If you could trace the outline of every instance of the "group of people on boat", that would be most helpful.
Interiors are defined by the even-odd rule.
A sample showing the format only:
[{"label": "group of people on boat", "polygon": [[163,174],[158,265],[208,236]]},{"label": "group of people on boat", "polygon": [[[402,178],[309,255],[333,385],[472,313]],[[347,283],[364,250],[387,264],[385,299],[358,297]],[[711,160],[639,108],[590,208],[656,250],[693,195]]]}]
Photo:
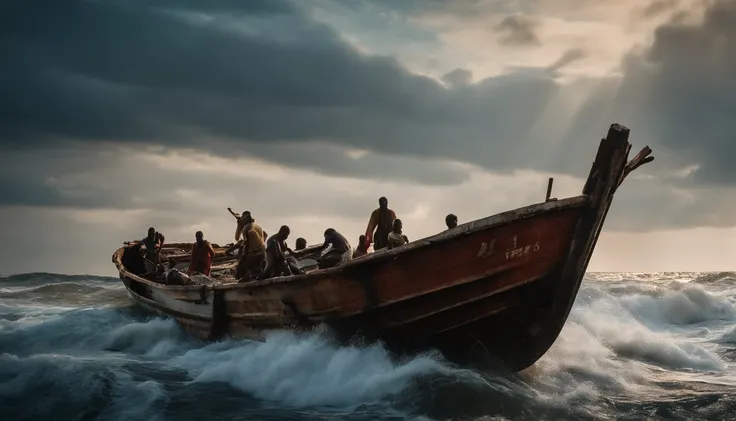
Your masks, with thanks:
[{"label": "group of people on boat", "polygon": [[[294,251],[288,247],[287,241],[291,233],[290,226],[282,225],[276,234],[270,236],[256,221],[251,212],[246,210],[239,214],[228,208],[228,210],[237,221],[233,245],[227,249],[226,254],[234,253],[239,258],[233,276],[241,282],[303,273],[295,256],[306,255],[307,241],[301,237],[296,239]],[[326,228],[322,245],[311,248],[308,255],[319,254],[317,261],[320,268],[334,267],[366,255],[370,246],[376,251],[395,248],[409,243],[409,239],[403,232],[403,223],[389,207],[387,198],[381,196],[378,207],[371,213],[365,234],[359,236],[358,243],[354,251],[345,236],[333,228]],[[163,265],[160,253],[165,243],[165,236],[150,226],[147,236],[142,241],[134,243],[139,248],[145,264],[145,272],[164,276],[166,283],[186,284],[190,276],[197,274],[209,276],[216,253],[211,243],[205,239],[202,231],[196,231],[189,265],[185,274],[175,269],[176,261],[170,260]],[[457,226],[457,216],[450,214],[444,219],[449,230]]]},{"label": "group of people on boat", "polygon": [[[245,211],[240,215],[227,208],[237,221],[235,236],[236,243],[228,249],[228,252],[237,250],[239,257],[234,276],[239,282],[303,273],[295,257],[296,253],[286,243],[291,233],[290,226],[282,225],[278,232],[270,237],[255,220],[250,211]],[[336,261],[331,266],[343,263],[352,259],[352,252],[350,244],[345,237],[333,228],[328,228],[324,233],[324,243],[313,252],[322,252],[331,246],[330,255],[338,255]],[[307,241],[303,238],[297,238],[295,246],[297,251],[307,249]],[[327,256],[322,256],[321,260],[325,265],[329,261]]]}]

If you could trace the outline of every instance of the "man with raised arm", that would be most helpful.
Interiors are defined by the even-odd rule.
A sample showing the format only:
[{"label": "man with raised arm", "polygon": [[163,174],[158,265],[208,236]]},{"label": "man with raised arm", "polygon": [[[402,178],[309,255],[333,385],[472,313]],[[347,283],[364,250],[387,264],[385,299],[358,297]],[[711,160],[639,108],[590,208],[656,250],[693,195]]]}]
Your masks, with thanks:
[{"label": "man with raised arm", "polygon": [[266,258],[266,251],[265,234],[261,227],[257,224],[249,211],[245,211],[240,218],[244,224],[242,232],[243,240],[243,253],[237,265],[235,276],[239,281],[247,281],[253,276],[261,272]]},{"label": "man with raised arm", "polygon": [[[235,242],[237,244],[241,244],[239,247],[232,246],[239,251],[235,254],[241,255],[244,249],[242,245],[241,243],[241,239],[245,225],[247,224],[249,220],[253,220],[251,216],[250,211],[245,211],[241,214],[235,213],[229,206],[227,209],[236,220],[236,228],[234,236]],[[267,239],[268,235],[264,230],[263,232],[263,237],[264,241]],[[245,241],[244,237],[242,241]]]}]

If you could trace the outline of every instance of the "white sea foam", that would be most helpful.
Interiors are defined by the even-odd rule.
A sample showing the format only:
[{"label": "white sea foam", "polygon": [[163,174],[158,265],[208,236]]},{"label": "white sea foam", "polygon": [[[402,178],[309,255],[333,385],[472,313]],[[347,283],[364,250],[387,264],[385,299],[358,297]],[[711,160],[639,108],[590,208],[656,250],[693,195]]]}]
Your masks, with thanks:
[{"label": "white sea foam", "polygon": [[[699,275],[675,273],[660,277],[650,274],[596,274],[584,284],[566,326],[549,352],[534,366],[522,373],[519,380],[455,367],[433,353],[398,361],[379,345],[339,347],[319,332],[308,334],[272,332],[264,342],[234,341],[205,344],[185,334],[173,320],[135,316],[131,312],[103,307],[70,309],[63,301],[0,300],[0,398],[44,393],[49,387],[69,389],[71,405],[92,406],[77,394],[116,385],[104,419],[156,418],[171,395],[166,382],[172,381],[187,389],[227,391],[288,408],[326,408],[348,414],[370,405],[382,405],[382,415],[409,419],[434,414],[441,419],[453,418],[455,413],[473,418],[492,413],[483,419],[532,418],[543,412],[555,414],[552,418],[595,417],[609,408],[603,402],[620,397],[626,401],[672,399],[662,382],[696,381],[722,388],[736,385],[734,367],[728,356],[736,342],[734,294],[736,287],[730,274]],[[424,410],[403,413],[391,405],[420,405]],[[177,380],[144,375],[153,370]],[[45,290],[34,287],[27,292],[35,294]],[[98,391],[89,395],[100,400]]]}]

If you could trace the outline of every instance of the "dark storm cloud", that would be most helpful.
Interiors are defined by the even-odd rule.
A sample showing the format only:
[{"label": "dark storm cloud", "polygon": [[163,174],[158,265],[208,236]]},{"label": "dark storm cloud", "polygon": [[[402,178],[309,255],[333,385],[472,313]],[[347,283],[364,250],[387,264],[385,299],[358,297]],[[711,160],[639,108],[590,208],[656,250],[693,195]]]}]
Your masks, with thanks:
[{"label": "dark storm cloud", "polygon": [[590,132],[596,128],[593,122],[611,119],[618,120],[633,128],[632,135],[652,142],[655,147],[660,146],[659,154],[668,154],[672,159],[669,168],[654,164],[661,171],[674,171],[673,165],[698,165],[699,169],[688,178],[678,182],[705,185],[733,186],[736,181],[736,169],[733,159],[736,154],[736,143],[734,139],[736,124],[733,114],[736,107],[736,52],[732,40],[736,39],[736,1],[715,1],[706,12],[701,24],[688,24],[675,22],[662,25],[656,30],[653,45],[643,53],[629,55],[624,64],[624,76],[618,90],[603,89],[588,102],[571,129],[571,133]]},{"label": "dark storm cloud", "polygon": [[[283,2],[158,2],[16,2],[7,8],[0,31],[6,66],[0,70],[2,144],[37,144],[75,139],[147,142],[194,147],[229,156],[243,150],[237,142],[324,141],[380,152],[457,159],[498,169],[552,167],[545,157],[549,149],[527,134],[559,87],[547,75],[515,74],[450,89],[429,78],[411,74],[391,58],[360,55],[325,25],[317,24]],[[318,169],[352,168],[348,164],[315,155],[309,159]],[[207,143],[203,136],[237,139],[236,143]],[[521,155],[517,152],[535,147],[540,153]],[[600,134],[609,122],[601,122]]]},{"label": "dark storm cloud", "polygon": [[674,10],[677,6],[677,0],[654,0],[641,9],[640,16],[644,18],[650,19],[656,17],[658,17],[666,13]]},{"label": "dark storm cloud", "polygon": [[[74,140],[92,142],[119,141],[186,146],[230,157],[244,152],[289,165],[315,168],[325,173],[369,176],[381,173],[373,163],[356,161],[329,148],[300,146],[283,149],[298,142],[315,141],[392,154],[448,158],[479,164],[499,171],[519,168],[564,171],[585,177],[598,140],[612,121],[630,126],[635,149],[651,142],[657,156],[676,153],[677,164],[700,164],[696,177],[703,181],[734,182],[729,150],[733,147],[734,51],[727,40],[734,38],[734,3],[718,1],[700,26],[668,24],[658,29],[653,47],[627,59],[620,90],[605,81],[584,82],[605,86],[580,112],[567,132],[556,126],[534,130],[557,97],[572,89],[556,84],[550,71],[522,71],[449,88],[434,80],[410,73],[391,58],[360,55],[326,26],[311,21],[298,9],[283,1],[229,2],[96,1],[14,2],[6,5],[0,23],[4,64],[0,69],[0,145],[21,147]],[[449,173],[433,177],[410,166],[394,165],[383,177],[400,179],[400,172],[426,183],[442,177],[457,183],[463,176]],[[47,178],[31,175],[39,190],[19,193],[25,203],[55,198]],[[580,57],[573,49],[552,66],[552,71]],[[18,186],[4,182],[4,191]],[[83,197],[84,191],[65,195]],[[653,173],[665,167],[652,165]]]},{"label": "dark storm cloud", "polygon": [[[345,200],[339,193],[315,201],[311,190],[302,190],[284,186],[296,184],[299,180],[270,180],[248,175],[218,174],[199,174],[183,168],[171,170],[158,167],[153,161],[141,159],[129,149],[106,148],[98,149],[68,148],[63,150],[41,149],[5,153],[0,170],[0,207],[13,205],[84,209],[112,209],[121,210],[152,209],[156,211],[180,215],[207,214],[213,211],[213,201],[219,202],[219,206],[228,201],[239,202],[246,196],[250,205],[257,204],[267,207],[269,216],[276,217],[293,216],[296,208],[301,215],[319,214],[325,216],[351,216],[365,211],[366,204],[353,200]],[[193,198],[182,197],[181,191],[193,192]],[[26,165],[32,159],[34,166]],[[168,157],[159,153],[153,156]],[[321,186],[309,186],[317,190]],[[369,200],[370,206],[376,200]]]},{"label": "dark storm cloud", "polygon": [[460,87],[469,85],[472,81],[472,72],[466,69],[462,69],[458,68],[449,72],[442,76],[442,81],[447,84],[451,87]]},{"label": "dark storm cloud", "polygon": [[500,35],[499,42],[504,45],[517,46],[533,46],[540,45],[541,42],[536,32],[538,22],[532,18],[518,14],[505,17],[494,29]]}]

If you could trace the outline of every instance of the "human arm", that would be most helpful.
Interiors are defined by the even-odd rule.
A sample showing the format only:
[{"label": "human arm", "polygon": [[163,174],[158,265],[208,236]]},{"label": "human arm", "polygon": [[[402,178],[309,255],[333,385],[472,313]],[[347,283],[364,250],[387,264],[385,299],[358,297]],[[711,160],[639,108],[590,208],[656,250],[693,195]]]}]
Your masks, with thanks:
[{"label": "human arm", "polygon": [[378,208],[371,213],[365,234],[366,240],[366,247],[370,246],[372,242],[373,234],[378,222]]},{"label": "human arm", "polygon": [[325,250],[332,242],[332,238],[330,236],[326,236],[324,241],[322,245],[316,250],[320,252],[321,252]]},{"label": "human arm", "polygon": [[390,221],[389,226],[393,226],[394,221],[397,219],[396,215],[394,211],[389,209],[388,212],[389,219]]},{"label": "human arm", "polygon": [[234,236],[235,242],[236,242],[240,241],[241,237],[243,234],[243,228],[239,222],[236,226],[236,228]]},{"label": "human arm", "polygon": [[212,258],[216,257],[215,256],[215,251],[212,245],[209,241],[205,241],[205,244],[209,253],[210,253]]},{"label": "human arm", "polygon": [[159,247],[159,251],[164,246],[165,242],[165,236],[161,233],[157,233],[157,243]]}]

